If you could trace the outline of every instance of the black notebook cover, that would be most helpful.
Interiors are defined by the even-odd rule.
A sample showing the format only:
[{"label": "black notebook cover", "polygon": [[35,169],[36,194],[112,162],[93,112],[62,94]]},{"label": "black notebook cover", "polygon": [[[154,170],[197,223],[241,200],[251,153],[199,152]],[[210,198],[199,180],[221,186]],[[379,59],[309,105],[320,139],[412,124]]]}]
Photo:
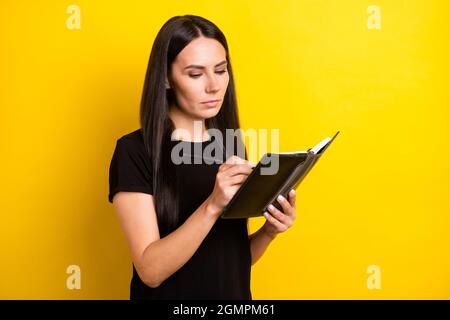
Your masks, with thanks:
[{"label": "black notebook cover", "polygon": [[271,204],[282,211],[281,207],[276,199],[280,194],[287,198],[288,194],[291,189],[296,189],[300,183],[317,162],[320,157],[333,141],[339,133],[339,130],[331,139],[327,138],[321,141],[318,145],[305,151],[281,153],[266,153],[261,159],[222,212],[221,218],[246,218],[262,216],[264,211],[267,211],[267,207]]}]

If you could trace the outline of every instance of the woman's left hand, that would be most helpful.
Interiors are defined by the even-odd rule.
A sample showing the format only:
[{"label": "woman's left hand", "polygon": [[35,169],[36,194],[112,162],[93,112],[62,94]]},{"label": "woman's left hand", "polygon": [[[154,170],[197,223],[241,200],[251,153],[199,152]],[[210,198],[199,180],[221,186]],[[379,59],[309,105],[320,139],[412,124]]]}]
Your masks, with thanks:
[{"label": "woman's left hand", "polygon": [[277,234],[285,231],[292,226],[296,216],[296,196],[295,192],[292,188],[288,195],[289,201],[281,195],[276,199],[280,204],[283,210],[283,212],[278,209],[272,205],[268,207],[269,212],[264,212],[264,214],[266,221],[262,228],[264,232],[270,236],[270,237],[275,238]]}]

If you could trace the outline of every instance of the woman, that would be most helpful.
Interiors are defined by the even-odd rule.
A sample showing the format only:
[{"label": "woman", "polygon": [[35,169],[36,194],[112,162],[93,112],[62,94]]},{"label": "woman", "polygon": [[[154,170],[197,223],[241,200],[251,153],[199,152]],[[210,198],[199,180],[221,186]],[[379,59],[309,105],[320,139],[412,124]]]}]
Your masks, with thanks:
[{"label": "woman", "polygon": [[[109,200],[114,206],[130,250],[133,262],[133,274],[130,290],[130,299],[251,299],[250,280],[251,265],[256,262],[276,235],[290,227],[295,219],[295,194],[291,191],[288,199],[280,200],[284,213],[275,208],[265,215],[267,221],[258,231],[249,237],[247,219],[220,219],[220,213],[252,170],[248,160],[236,156],[236,149],[229,158],[224,141],[213,139],[209,132],[214,128],[225,135],[227,129],[239,129],[239,124],[234,83],[227,43],[223,33],[211,22],[199,16],[187,15],[171,18],[163,26],[156,37],[151,53],[142,95],[140,115],[141,128],[125,135],[118,139],[110,166],[110,181]],[[190,160],[203,155],[202,151],[212,143],[219,143],[225,153],[215,155],[216,160],[223,157],[224,163],[187,163],[175,164],[172,151],[174,146],[181,144],[195,151],[187,155]],[[195,134],[195,124],[200,124],[201,134]],[[242,143],[242,139],[237,139],[237,144]]]}]

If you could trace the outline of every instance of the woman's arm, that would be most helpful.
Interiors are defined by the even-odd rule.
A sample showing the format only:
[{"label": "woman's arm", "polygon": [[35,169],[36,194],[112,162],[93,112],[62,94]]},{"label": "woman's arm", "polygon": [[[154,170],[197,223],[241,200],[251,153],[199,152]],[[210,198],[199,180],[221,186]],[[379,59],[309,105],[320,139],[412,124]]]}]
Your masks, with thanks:
[{"label": "woman's arm", "polygon": [[277,208],[271,205],[268,208],[270,213],[264,212],[266,220],[265,224],[256,232],[250,236],[249,235],[252,259],[252,266],[262,256],[270,243],[276,236],[278,234],[285,231],[292,226],[296,216],[296,203],[295,190],[292,189],[289,193],[289,200],[280,195],[277,200],[280,204],[283,211],[278,210]]},{"label": "woman's arm", "polygon": [[191,258],[213,226],[219,215],[215,206],[211,205],[209,198],[178,228],[160,240],[155,209],[153,202],[153,196],[147,194],[135,192],[120,192],[115,195],[113,202],[126,238],[127,238],[134,264],[141,280],[147,285],[154,288],[158,286],[171,275],[179,269]]},{"label": "woman's arm", "polygon": [[255,264],[264,253],[267,248],[272,240],[275,238],[275,235],[269,235],[269,234],[265,232],[264,228],[260,228],[260,229],[251,235],[249,237],[250,241],[251,255],[252,265]]},{"label": "woman's arm", "polygon": [[120,223],[130,248],[134,264],[141,280],[150,287],[156,287],[178,270],[191,258],[215,223],[224,207],[233,196],[251,172],[251,168],[246,164],[232,163],[235,159],[234,155],[229,162],[221,165],[218,170],[213,192],[180,227],[161,239],[158,228],[157,217],[152,195],[139,192],[118,192],[113,199],[113,204],[119,217]]}]

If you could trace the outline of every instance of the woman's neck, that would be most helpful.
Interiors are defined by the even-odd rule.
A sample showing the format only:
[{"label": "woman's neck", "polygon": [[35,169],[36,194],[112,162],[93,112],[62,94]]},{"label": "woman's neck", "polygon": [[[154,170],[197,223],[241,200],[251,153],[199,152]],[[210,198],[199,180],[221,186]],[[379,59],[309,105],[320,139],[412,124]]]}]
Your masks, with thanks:
[{"label": "woman's neck", "polygon": [[197,119],[190,117],[185,113],[180,110],[176,107],[171,107],[169,111],[169,116],[173,123],[177,131],[174,138],[178,140],[188,141],[193,142],[200,142],[208,140],[210,137],[206,129],[204,119]]}]

